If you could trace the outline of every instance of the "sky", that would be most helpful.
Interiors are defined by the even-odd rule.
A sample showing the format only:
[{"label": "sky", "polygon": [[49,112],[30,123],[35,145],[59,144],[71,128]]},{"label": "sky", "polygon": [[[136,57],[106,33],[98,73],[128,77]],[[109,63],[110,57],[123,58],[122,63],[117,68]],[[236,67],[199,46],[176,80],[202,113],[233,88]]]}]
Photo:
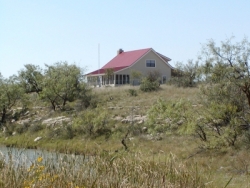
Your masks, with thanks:
[{"label": "sky", "polygon": [[128,51],[147,48],[152,48],[156,51],[172,59],[170,63],[173,67],[176,62],[186,62],[191,59],[196,59],[201,50],[201,46],[205,44],[211,39],[215,40],[218,44],[222,41],[234,36],[237,41],[241,41],[245,37],[249,37],[250,27],[250,0],[211,0],[207,1],[199,0],[127,0],[125,1],[117,0],[5,0],[0,0],[0,73],[6,78],[12,75],[16,74],[23,69],[25,64],[39,65],[43,69],[45,64],[51,65],[57,62],[66,61],[70,64],[75,64],[85,69],[86,73],[93,71],[104,65],[116,55],[118,49],[122,48],[124,51]]}]

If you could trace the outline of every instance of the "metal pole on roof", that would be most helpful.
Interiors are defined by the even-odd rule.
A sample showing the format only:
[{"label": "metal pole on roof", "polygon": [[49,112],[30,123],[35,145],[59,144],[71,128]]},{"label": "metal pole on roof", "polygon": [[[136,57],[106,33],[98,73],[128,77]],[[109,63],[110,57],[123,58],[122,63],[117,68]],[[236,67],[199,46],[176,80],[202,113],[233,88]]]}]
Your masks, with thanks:
[{"label": "metal pole on roof", "polygon": [[100,88],[101,86],[101,79],[99,73],[100,75],[100,45],[98,42],[98,83]]}]

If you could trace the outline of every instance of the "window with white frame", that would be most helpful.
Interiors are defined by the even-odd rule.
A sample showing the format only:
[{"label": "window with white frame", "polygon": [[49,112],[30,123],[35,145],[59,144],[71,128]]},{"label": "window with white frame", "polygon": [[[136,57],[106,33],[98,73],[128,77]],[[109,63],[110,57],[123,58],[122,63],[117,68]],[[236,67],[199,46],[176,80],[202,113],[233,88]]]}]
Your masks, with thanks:
[{"label": "window with white frame", "polygon": [[156,65],[155,60],[146,60],[146,67],[155,67]]}]

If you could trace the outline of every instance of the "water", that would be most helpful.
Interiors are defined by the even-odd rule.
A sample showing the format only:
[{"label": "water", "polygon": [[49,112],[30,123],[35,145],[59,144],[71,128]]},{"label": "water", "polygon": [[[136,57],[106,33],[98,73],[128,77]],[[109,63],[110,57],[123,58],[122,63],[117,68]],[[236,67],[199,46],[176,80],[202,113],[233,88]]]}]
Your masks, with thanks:
[{"label": "water", "polygon": [[81,155],[76,155],[72,154],[72,155],[68,154],[64,154],[53,152],[49,152],[44,150],[34,149],[29,149],[11,148],[3,146],[0,146],[0,159],[4,160],[6,164],[7,163],[12,162],[16,167],[21,166],[29,167],[31,165],[40,157],[44,158],[43,159],[43,164],[49,164],[55,166],[55,167],[62,163],[70,163],[76,165],[76,166],[85,162],[85,156]]}]

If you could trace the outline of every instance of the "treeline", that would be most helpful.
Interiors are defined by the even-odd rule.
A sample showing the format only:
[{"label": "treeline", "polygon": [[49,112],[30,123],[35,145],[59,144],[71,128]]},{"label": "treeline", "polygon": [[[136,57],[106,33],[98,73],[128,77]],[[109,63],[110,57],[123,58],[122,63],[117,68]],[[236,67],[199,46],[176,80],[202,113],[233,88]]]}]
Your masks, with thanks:
[{"label": "treeline", "polygon": [[67,103],[72,101],[79,100],[81,105],[86,108],[90,105],[91,98],[90,91],[83,80],[84,77],[83,70],[79,67],[73,64],[69,64],[66,62],[58,62],[52,65],[45,65],[46,68],[44,70],[37,65],[28,64],[24,66],[24,69],[20,70],[17,75],[12,76],[8,78],[3,78],[0,73],[0,113],[1,117],[0,121],[2,124],[5,123],[8,112],[15,106],[18,105],[22,107],[22,108],[26,108],[32,101],[29,100],[28,94],[32,93],[36,93],[42,101],[49,104],[54,111],[58,109],[64,110]]}]

